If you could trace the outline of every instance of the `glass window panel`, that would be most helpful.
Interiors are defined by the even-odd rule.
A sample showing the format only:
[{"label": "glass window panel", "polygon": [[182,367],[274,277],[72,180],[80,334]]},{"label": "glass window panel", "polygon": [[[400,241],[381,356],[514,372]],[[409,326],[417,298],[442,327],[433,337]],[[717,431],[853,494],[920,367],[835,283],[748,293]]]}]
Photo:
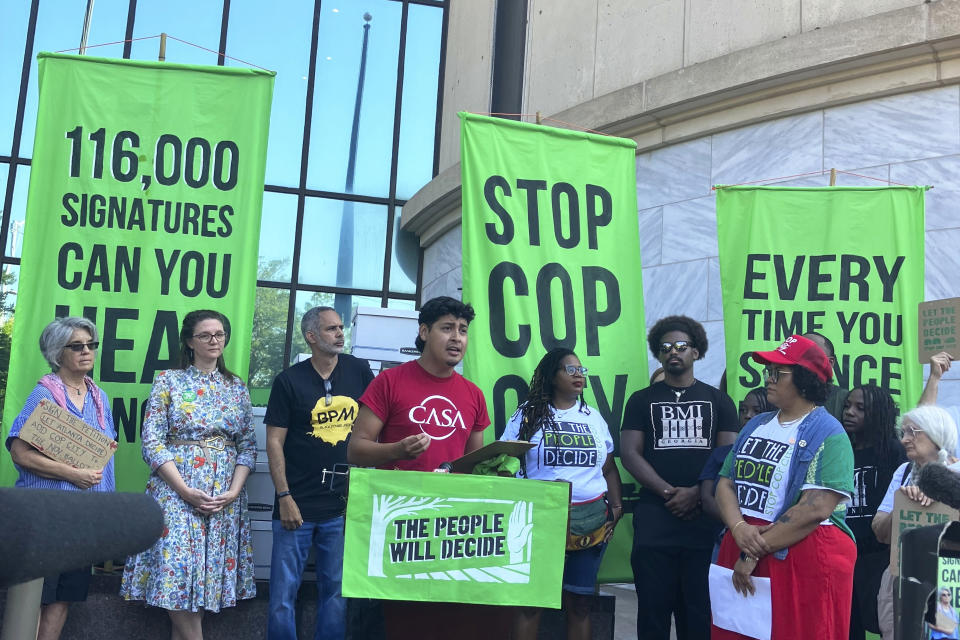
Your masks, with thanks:
[{"label": "glass window panel", "polygon": [[[320,306],[336,307],[334,294],[325,292],[298,291],[296,295],[294,325],[291,329],[292,338],[291,355],[291,364],[297,361],[298,354],[305,354],[309,356],[311,352],[301,332],[301,321],[303,316],[309,309]],[[345,350],[349,350],[350,338],[350,329],[348,325],[350,321],[350,316],[342,314],[344,320],[345,330]]]},{"label": "glass window panel", "polygon": [[12,202],[11,206],[10,227],[8,235],[6,252],[8,256],[17,257],[21,256],[27,198],[30,176],[30,167],[21,165],[17,169]]},{"label": "glass window panel", "polygon": [[[79,47],[86,6],[85,2],[47,2],[40,2],[33,53],[20,149],[20,156],[32,157],[38,98],[36,54],[41,51],[55,52]],[[95,5],[88,44],[124,40],[128,0],[99,0]],[[88,55],[121,57],[122,45],[110,46],[88,50]]]},{"label": "glass window panel", "polygon": [[250,362],[247,382],[252,392],[254,388],[269,389],[272,385],[273,380],[283,367],[283,355],[290,291],[286,289],[257,287],[256,294],[250,354]]},{"label": "glass window panel", "polygon": [[0,155],[7,155],[11,153],[13,132],[19,93],[24,49],[29,21],[30,2],[2,2],[0,6],[0,58],[4,61],[0,68],[0,133]]},{"label": "glass window panel", "polygon": [[394,309],[411,310],[416,309],[416,304],[414,300],[399,299],[390,298],[388,301],[388,308]]},{"label": "glass window panel", "polygon": [[[401,3],[387,0],[372,0],[368,2],[324,3],[321,14],[308,169],[308,186],[317,189],[380,196],[388,196],[395,103]],[[364,14],[368,12],[371,17],[357,142],[353,183],[348,180],[349,153],[365,25]]]},{"label": "glass window panel", "polygon": [[298,280],[303,283],[312,285],[381,290],[383,286],[383,263],[385,254],[387,213],[387,206],[317,198],[307,198],[305,205],[303,231],[300,248],[300,266]]},{"label": "glass window panel", "polygon": [[3,409],[9,364],[11,341],[13,325],[13,312],[15,307],[19,274],[19,266],[6,264],[0,268],[0,413]]},{"label": "glass window panel", "polygon": [[439,63],[442,29],[442,9],[410,4],[408,15],[402,100],[402,109],[398,155],[397,198],[408,199],[432,178],[438,85]]},{"label": "glass window panel", "polygon": [[420,257],[419,239],[416,235],[400,228],[400,211],[398,208],[394,222],[394,233],[391,260],[391,266],[389,290],[395,293],[416,293],[416,281]]},{"label": "glass window panel", "polygon": [[[299,179],[307,82],[309,70],[310,39],[312,31],[313,3],[302,2],[284,3],[282,10],[256,2],[232,2],[230,8],[226,54],[277,72],[271,115],[266,167],[266,184],[299,187]],[[225,64],[233,66],[246,66],[228,59]]]},{"label": "glass window panel", "polygon": [[[199,2],[195,0],[140,0],[137,4],[133,37],[140,38],[159,35],[163,32],[185,42],[168,38],[166,46],[166,61],[187,64],[216,65],[218,58],[217,51],[219,46],[222,17],[222,2],[207,0]],[[131,46],[131,58],[141,60],[158,60],[160,38],[152,38],[133,42]],[[210,50],[206,51],[186,43],[191,43]]]},{"label": "glass window panel", "polygon": [[[0,163],[0,214],[2,214],[3,208],[3,204],[5,197],[10,165],[6,163]],[[4,251],[4,255],[9,255],[9,251]]]},{"label": "glass window panel", "polygon": [[265,191],[264,196],[260,231],[258,279],[285,282],[290,282],[292,270],[291,257],[293,252],[296,220],[297,196]]}]

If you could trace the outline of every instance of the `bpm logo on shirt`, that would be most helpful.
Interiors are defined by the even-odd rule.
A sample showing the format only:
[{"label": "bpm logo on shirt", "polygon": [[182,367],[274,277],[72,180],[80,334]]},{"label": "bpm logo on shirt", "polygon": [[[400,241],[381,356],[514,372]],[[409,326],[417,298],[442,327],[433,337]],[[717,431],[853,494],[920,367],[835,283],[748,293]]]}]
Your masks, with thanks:
[{"label": "bpm logo on shirt", "polygon": [[325,396],[321,396],[310,413],[312,430],[311,435],[333,445],[343,442],[350,433],[358,412],[358,404],[353,398],[338,395],[332,397],[331,405],[327,405]]},{"label": "bpm logo on shirt", "polygon": [[418,405],[410,409],[408,416],[410,421],[419,425],[421,431],[434,440],[442,440],[451,436],[457,428],[467,429],[461,413],[453,402],[441,395],[434,395],[426,398]]},{"label": "bpm logo on shirt", "polygon": [[651,403],[651,422],[655,430],[654,449],[691,448],[710,448],[713,422],[712,403],[703,401],[680,402]]}]

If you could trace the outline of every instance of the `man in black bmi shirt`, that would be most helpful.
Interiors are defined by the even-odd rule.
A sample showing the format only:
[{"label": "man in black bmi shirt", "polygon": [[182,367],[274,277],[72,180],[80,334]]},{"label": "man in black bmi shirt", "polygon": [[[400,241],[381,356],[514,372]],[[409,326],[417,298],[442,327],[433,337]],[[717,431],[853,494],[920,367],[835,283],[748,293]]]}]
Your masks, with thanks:
[{"label": "man in black bmi shirt", "polygon": [[637,639],[669,640],[672,614],[675,619],[678,640],[709,639],[711,621],[708,582],[709,563],[713,544],[714,523],[700,511],[698,481],[701,472],[714,447],[733,444],[739,427],[738,414],[731,399],[721,391],[694,378],[694,362],[704,356],[709,343],[702,325],[685,316],[670,316],[657,321],[648,334],[650,349],[664,368],[665,379],[633,394],[626,405],[621,432],[621,461],[642,487],[634,512],[634,544],[631,559],[638,599]]},{"label": "man in black bmi shirt", "polygon": [[273,538],[267,640],[296,640],[295,603],[302,575],[311,546],[315,547],[318,596],[317,637],[327,640],[344,640],[346,625],[346,603],[341,594],[345,498],[331,486],[333,466],[346,463],[347,440],[357,416],[359,399],[373,378],[369,363],[342,352],[344,344],[343,323],[338,313],[330,307],[317,307],[305,312],[301,322],[302,333],[311,350],[311,358],[289,367],[278,375],[273,384],[265,418],[270,472],[277,492],[273,516]]}]

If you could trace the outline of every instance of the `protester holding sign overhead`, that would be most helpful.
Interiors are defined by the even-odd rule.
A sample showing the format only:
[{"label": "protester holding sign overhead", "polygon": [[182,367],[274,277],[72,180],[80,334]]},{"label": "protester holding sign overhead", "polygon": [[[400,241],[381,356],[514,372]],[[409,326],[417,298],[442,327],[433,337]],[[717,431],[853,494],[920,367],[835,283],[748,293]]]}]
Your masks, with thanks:
[{"label": "protester holding sign overhead", "polygon": [[[598,412],[587,406],[582,394],[586,384],[586,369],[571,349],[559,347],[551,350],[543,357],[533,373],[527,397],[507,425],[500,440],[524,440],[538,445],[529,450],[522,462],[521,476],[533,479],[570,482],[572,486],[569,529],[563,579],[563,607],[566,613],[568,639],[589,639],[591,635],[589,596],[593,596],[599,567],[608,541],[623,514],[620,476],[613,457],[613,441],[606,423]],[[518,610],[513,637],[517,640],[534,640],[537,636],[541,609],[523,608]]]},{"label": "protester holding sign overhead", "polygon": [[638,596],[637,631],[639,639],[668,640],[671,632],[671,615],[675,620],[679,640],[705,638],[709,632],[708,570],[714,542],[715,522],[701,513],[698,477],[715,447],[732,444],[739,428],[736,409],[728,395],[694,378],[694,363],[705,355],[709,344],[703,326],[687,316],[669,316],[658,321],[648,332],[648,347],[664,368],[665,380],[633,394],[625,407],[621,433],[621,454],[624,467],[643,485],[634,512],[634,542],[631,561]]},{"label": "protester holding sign overhead", "polygon": [[[757,597],[752,575],[770,579],[771,639],[776,640],[803,638],[844,639],[848,638],[856,545],[843,518],[853,490],[853,453],[848,437],[839,423],[822,406],[833,371],[825,354],[812,340],[794,334],[773,351],[754,351],[752,358],[763,365],[769,402],[780,409],[757,416],[744,426],[721,471],[716,496],[728,532],[721,543],[717,564],[733,569],[732,588],[747,597]],[[714,640],[744,637],[715,625],[711,633]],[[719,588],[731,589],[729,581]]]},{"label": "protester holding sign overhead", "polygon": [[201,623],[204,610],[215,612],[257,595],[253,579],[253,550],[244,484],[255,463],[257,449],[250,401],[246,386],[224,363],[223,352],[229,338],[227,319],[217,311],[201,310],[186,314],[180,333],[180,368],[161,372],[155,378],[143,427],[143,457],[151,469],[146,491],[156,499],[163,510],[166,525],[163,536],[149,549],[127,560],[120,593],[126,600],[143,600],[150,605],[167,609],[172,623],[172,638],[202,639]]},{"label": "protester holding sign overhead", "polygon": [[[41,378],[14,422],[5,443],[19,472],[16,487],[81,491],[106,492],[114,490],[114,462],[112,457],[102,470],[77,469],[47,457],[17,436],[41,401],[47,400],[68,411],[91,427],[114,439],[116,434],[107,396],[88,375],[94,366],[96,351],[99,345],[97,329],[93,323],[82,317],[58,318],[46,326],[40,337],[40,351],[53,371]],[[38,637],[42,640],[57,640],[67,617],[69,602],[86,600],[92,567],[86,567],[45,578],[41,600],[42,604]]]}]

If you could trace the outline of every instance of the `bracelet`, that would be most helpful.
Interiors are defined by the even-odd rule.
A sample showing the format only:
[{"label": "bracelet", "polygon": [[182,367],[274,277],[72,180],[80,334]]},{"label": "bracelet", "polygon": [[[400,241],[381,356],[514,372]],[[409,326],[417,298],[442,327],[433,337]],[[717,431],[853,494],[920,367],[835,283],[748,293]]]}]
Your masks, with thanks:
[{"label": "bracelet", "polygon": [[736,528],[742,524],[746,524],[746,521],[744,520],[740,520],[737,524],[736,523],[732,529],[731,528],[731,533],[736,530]]},{"label": "bracelet", "polygon": [[740,554],[740,559],[745,561],[748,560],[755,562],[759,562],[759,559],[755,557],[747,555],[745,552],[741,551]]},{"label": "bracelet", "polygon": [[623,510],[623,508],[622,504],[618,504],[614,505],[610,505],[610,508],[613,509],[618,509]]},{"label": "bracelet", "polygon": [[280,499],[291,495],[291,492],[288,490],[280,492],[279,491],[276,495],[277,499]]}]

